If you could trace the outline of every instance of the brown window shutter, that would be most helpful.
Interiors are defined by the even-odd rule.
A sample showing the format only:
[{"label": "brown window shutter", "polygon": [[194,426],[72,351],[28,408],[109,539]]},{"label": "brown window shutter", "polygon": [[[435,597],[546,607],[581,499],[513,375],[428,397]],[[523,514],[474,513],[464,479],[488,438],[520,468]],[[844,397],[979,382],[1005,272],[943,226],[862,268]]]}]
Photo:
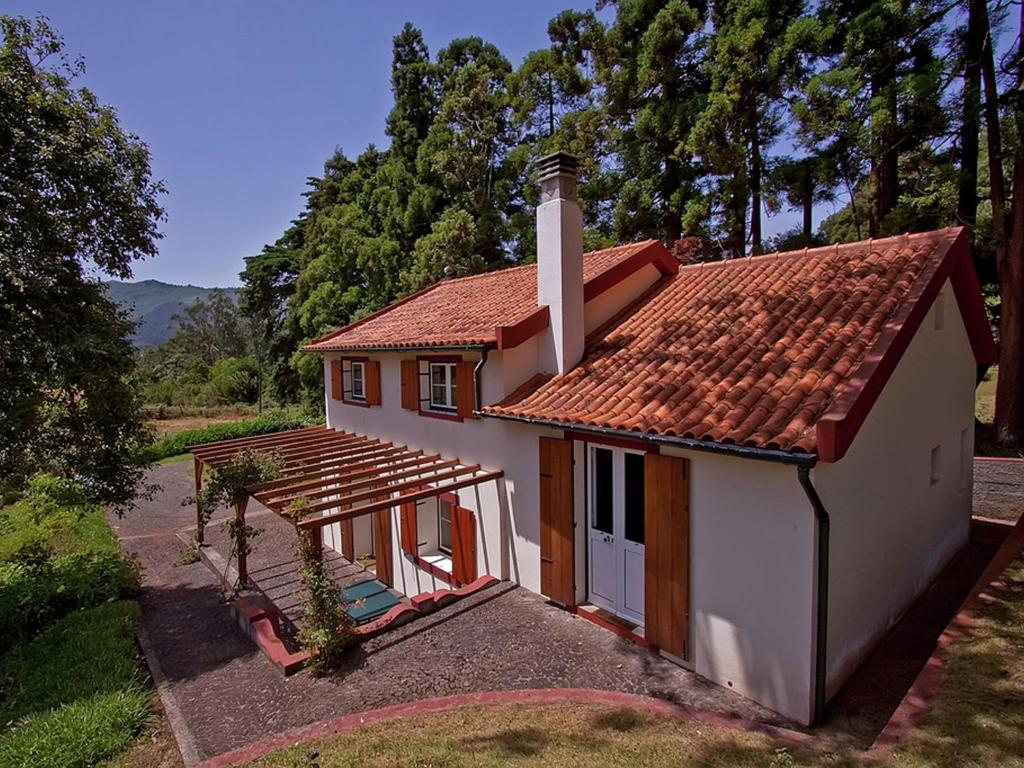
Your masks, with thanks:
[{"label": "brown window shutter", "polygon": [[571,440],[541,437],[539,449],[540,467],[540,552],[541,592],[553,600],[569,607],[575,606],[573,479],[573,444]]},{"label": "brown window shutter", "polygon": [[689,603],[689,517],[688,460],[670,456],[648,453],[645,460],[645,639],[654,646],[681,658],[687,658]]},{"label": "brown window shutter", "polygon": [[331,395],[333,400],[341,400],[343,397],[343,388],[342,365],[340,360],[332,360],[330,368],[331,372]]},{"label": "brown window shutter", "polygon": [[476,570],[475,523],[473,514],[470,510],[456,506],[453,509],[451,550],[452,548],[452,575],[457,585],[465,585],[475,580],[477,575]]},{"label": "brown window shutter", "polygon": [[473,372],[474,374],[475,363],[471,361],[461,361],[457,363],[456,370],[457,410],[459,416],[463,418],[475,418],[473,412],[476,407],[475,386]]},{"label": "brown window shutter", "polygon": [[415,503],[406,503],[401,505],[400,510],[401,523],[400,532],[400,538],[401,548],[404,553],[414,556],[418,554],[417,512]]},{"label": "brown window shutter", "polygon": [[374,540],[375,574],[377,579],[388,586],[393,586],[392,546],[391,535],[391,509],[384,509],[374,513]]},{"label": "brown window shutter", "polygon": [[381,405],[381,392],[380,361],[366,361],[365,366],[365,383],[366,401],[368,405]]},{"label": "brown window shutter", "polygon": [[414,360],[401,360],[401,404],[403,409],[419,411],[419,370],[418,361]]}]

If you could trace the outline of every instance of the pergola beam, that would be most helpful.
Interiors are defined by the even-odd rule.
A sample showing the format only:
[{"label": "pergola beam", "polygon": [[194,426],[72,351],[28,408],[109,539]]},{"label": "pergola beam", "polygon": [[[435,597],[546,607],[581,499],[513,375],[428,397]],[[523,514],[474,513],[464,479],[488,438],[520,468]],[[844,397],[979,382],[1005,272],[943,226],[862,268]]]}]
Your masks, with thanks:
[{"label": "pergola beam", "polygon": [[249,438],[239,438],[239,440],[253,440],[247,443],[240,442],[233,444],[212,443],[204,446],[193,446],[189,449],[193,454],[206,458],[211,458],[238,453],[245,450],[265,450],[270,447],[286,446],[306,442],[312,442],[333,437],[348,437],[347,433],[334,433],[330,430],[320,430],[315,432],[311,432],[285,437],[283,432]]},{"label": "pergola beam", "polygon": [[[315,491],[308,492],[298,491],[279,496],[273,496],[266,494],[257,494],[256,499],[269,506],[284,503],[289,503],[296,498],[303,497],[310,499],[321,498],[338,495],[347,492],[369,487],[375,487],[381,490],[380,483],[388,483],[400,479],[423,475],[429,472],[455,467],[460,463],[456,460],[447,460],[382,475],[372,475],[369,479],[352,482],[341,481],[329,486],[318,486]],[[346,496],[344,500],[347,502],[350,496]]]},{"label": "pergola beam", "polygon": [[257,494],[290,486],[306,480],[316,481],[318,484],[330,478],[349,474],[353,471],[369,467],[375,467],[399,460],[421,456],[420,452],[412,453],[403,448],[388,448],[379,451],[356,454],[341,461],[334,461],[312,472],[302,472],[302,468],[296,468],[298,472],[292,473],[286,472],[279,478],[250,486],[249,491]]},{"label": "pergola beam", "polygon": [[[325,433],[332,431],[323,426],[314,426],[285,432],[269,433],[248,437],[228,439],[209,443],[193,445],[188,447],[189,452],[206,449],[241,445],[248,447],[264,440],[279,439],[284,435],[297,436],[310,433]],[[340,431],[339,434],[348,434]]]},{"label": "pergola beam", "polygon": [[308,530],[347,520],[356,518],[382,510],[439,496],[452,491],[494,480],[500,479],[504,474],[503,470],[496,470],[428,489],[383,500],[322,516],[305,518],[296,523],[299,530]]}]

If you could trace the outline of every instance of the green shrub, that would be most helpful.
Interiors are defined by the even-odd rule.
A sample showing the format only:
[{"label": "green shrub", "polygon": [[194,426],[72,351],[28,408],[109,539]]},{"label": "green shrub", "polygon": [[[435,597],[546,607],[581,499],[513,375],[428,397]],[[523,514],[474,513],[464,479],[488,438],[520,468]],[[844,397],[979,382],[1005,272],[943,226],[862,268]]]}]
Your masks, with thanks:
[{"label": "green shrub", "polygon": [[310,425],[310,421],[306,418],[281,412],[267,412],[262,416],[252,419],[211,425],[205,428],[182,431],[159,439],[146,449],[142,458],[147,463],[158,461],[173,456],[186,453],[189,446],[209,442],[246,437],[300,428]]},{"label": "green shrub", "polygon": [[0,766],[90,766],[128,747],[150,718],[148,698],[134,642],[139,609],[133,602],[119,601],[71,614],[43,631],[35,640],[12,651],[0,665],[3,695],[0,707]]},{"label": "green shrub", "polygon": [[9,561],[0,564],[0,626],[5,627],[0,639],[0,654],[16,643],[28,639],[51,622],[71,612],[136,594],[139,584],[138,564],[117,552],[85,551],[56,555],[42,542],[31,542],[18,551]]}]

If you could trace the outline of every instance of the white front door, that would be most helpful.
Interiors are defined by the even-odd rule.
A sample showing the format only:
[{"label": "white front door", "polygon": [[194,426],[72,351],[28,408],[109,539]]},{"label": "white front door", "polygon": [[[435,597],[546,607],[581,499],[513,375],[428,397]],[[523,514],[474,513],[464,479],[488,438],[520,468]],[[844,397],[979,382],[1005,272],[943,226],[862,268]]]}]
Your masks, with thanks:
[{"label": "white front door", "polygon": [[592,603],[638,624],[643,624],[644,602],[644,453],[591,444],[588,448],[588,578],[589,598]]}]

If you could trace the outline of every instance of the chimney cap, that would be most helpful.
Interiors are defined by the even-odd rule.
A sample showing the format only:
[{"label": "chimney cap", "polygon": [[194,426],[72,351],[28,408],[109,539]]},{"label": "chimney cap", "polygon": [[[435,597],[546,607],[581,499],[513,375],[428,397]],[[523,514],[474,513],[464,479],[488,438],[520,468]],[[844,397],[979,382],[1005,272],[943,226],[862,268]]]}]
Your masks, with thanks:
[{"label": "chimney cap", "polygon": [[562,151],[558,151],[539,158],[536,162],[539,181],[559,175],[568,175],[575,178],[578,174],[579,158],[572,154]]}]

